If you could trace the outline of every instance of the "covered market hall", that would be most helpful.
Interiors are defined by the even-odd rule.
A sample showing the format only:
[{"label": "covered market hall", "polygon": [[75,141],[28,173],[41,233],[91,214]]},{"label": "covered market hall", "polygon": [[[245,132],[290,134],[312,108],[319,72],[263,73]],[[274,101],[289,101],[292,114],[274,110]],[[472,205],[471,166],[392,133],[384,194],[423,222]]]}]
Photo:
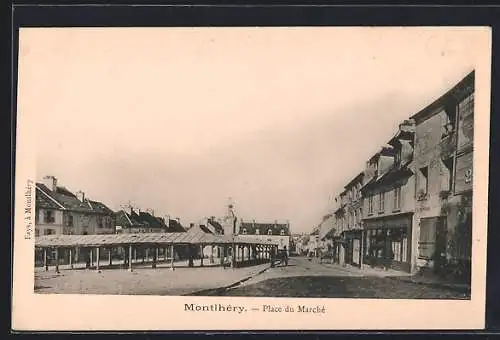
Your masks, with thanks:
[{"label": "covered market hall", "polygon": [[[70,269],[74,268],[75,249],[78,249],[80,253],[86,254],[86,268],[92,268],[98,271],[104,268],[112,268],[118,261],[121,267],[133,272],[133,264],[145,263],[144,259],[152,257],[152,268],[156,268],[158,262],[169,263],[171,270],[175,268],[176,257],[187,260],[189,267],[194,267],[194,259],[200,259],[199,266],[210,265],[230,266],[234,268],[256,265],[271,262],[273,255],[278,251],[278,245],[272,242],[238,235],[221,235],[204,232],[200,229],[195,227],[187,232],[160,233],[118,234],[86,235],[47,235],[37,237],[35,241],[35,249],[42,259],[45,270],[49,270],[49,266],[55,267],[55,271],[59,273],[61,261],[68,264]],[[138,251],[143,260],[138,262],[137,257]],[[103,258],[108,260],[104,266],[101,261]]]}]

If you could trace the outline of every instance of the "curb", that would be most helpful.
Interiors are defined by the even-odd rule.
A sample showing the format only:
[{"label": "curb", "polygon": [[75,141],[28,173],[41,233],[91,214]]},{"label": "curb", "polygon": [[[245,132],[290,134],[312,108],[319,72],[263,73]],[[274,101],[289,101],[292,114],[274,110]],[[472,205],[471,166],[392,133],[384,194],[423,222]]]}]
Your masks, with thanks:
[{"label": "curb", "polygon": [[207,295],[211,296],[215,295],[219,295],[223,293],[228,290],[240,285],[241,283],[245,282],[254,277],[263,273],[269,269],[271,267],[267,267],[255,273],[237,281],[229,285],[221,287],[207,289],[194,292],[183,295],[186,296],[202,296]]},{"label": "curb", "polygon": [[471,290],[470,286],[466,287],[459,287],[455,286],[452,284],[441,283],[431,282],[424,282],[414,281],[410,279],[403,279],[395,277],[391,277],[387,276],[386,278],[388,278],[392,280],[398,281],[415,284],[427,286],[435,288],[442,288],[461,293],[466,294],[470,294]]}]

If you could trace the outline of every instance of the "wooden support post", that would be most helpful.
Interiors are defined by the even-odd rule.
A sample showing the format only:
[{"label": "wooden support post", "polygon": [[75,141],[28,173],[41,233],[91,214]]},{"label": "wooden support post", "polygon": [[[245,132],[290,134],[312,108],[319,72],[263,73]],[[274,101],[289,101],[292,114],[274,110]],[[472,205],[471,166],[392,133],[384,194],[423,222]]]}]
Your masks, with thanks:
[{"label": "wooden support post", "polygon": [[223,267],[225,266],[224,259],[224,248],[220,246],[218,246],[218,250],[220,262],[221,266]]},{"label": "wooden support post", "polygon": [[155,247],[154,258],[154,268],[156,268],[156,265],[159,258],[159,248],[157,247]]},{"label": "wooden support post", "polygon": [[134,262],[137,262],[137,248],[134,248],[133,253],[134,251]]},{"label": "wooden support post", "polygon": [[204,265],[204,247],[203,249],[204,245],[202,243],[200,246],[200,252],[201,256],[200,254],[201,259],[200,266],[203,267]]},{"label": "wooden support post", "polygon": [[58,273],[59,273],[59,250],[56,246],[55,251],[55,272]]},{"label": "wooden support post", "polygon": [[175,270],[174,263],[175,258],[174,253],[174,244],[172,243],[170,247],[171,263],[171,270]]},{"label": "wooden support post", "polygon": [[96,268],[97,272],[100,272],[100,248],[98,247],[96,247]]},{"label": "wooden support post", "polygon": [[146,262],[147,261],[149,261],[149,249],[151,248],[146,248],[145,253]]},{"label": "wooden support post", "polygon": [[93,253],[93,249],[91,248],[89,248],[90,260],[90,267],[92,267],[94,263]]},{"label": "wooden support post", "polygon": [[233,242],[232,249],[232,268],[234,269],[236,265],[236,246]]},{"label": "wooden support post", "polygon": [[73,263],[73,255],[72,248],[69,248],[69,260],[70,268],[72,269],[74,268]]},{"label": "wooden support post", "polygon": [[167,259],[167,248],[162,249],[164,250],[164,260],[166,263]]},{"label": "wooden support post", "polygon": [[109,247],[108,251],[109,263],[110,268],[112,265],[112,247]]},{"label": "wooden support post", "polygon": [[128,257],[129,255],[128,262],[128,271],[132,272],[133,271],[132,266],[132,244],[130,244],[129,246]]},{"label": "wooden support post", "polygon": [[48,271],[48,267],[47,254],[47,248],[43,248],[43,259],[45,270],[46,271]]},{"label": "wooden support post", "polygon": [[143,247],[142,250],[142,264],[146,263],[145,262],[145,257],[146,251]]}]

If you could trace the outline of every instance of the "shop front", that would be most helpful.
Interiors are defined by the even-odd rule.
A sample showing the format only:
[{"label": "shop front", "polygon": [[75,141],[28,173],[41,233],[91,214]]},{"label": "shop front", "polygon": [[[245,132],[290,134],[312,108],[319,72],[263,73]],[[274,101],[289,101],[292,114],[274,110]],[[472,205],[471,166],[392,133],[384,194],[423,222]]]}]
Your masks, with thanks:
[{"label": "shop front", "polygon": [[368,219],[364,221],[363,242],[363,263],[375,267],[386,267],[407,272],[411,272],[411,257],[412,213],[408,213],[394,216],[390,216],[374,219]]},{"label": "shop front", "polygon": [[361,267],[361,259],[362,251],[361,253],[362,235],[362,230],[351,230],[344,233],[345,257],[345,263],[357,267]]}]

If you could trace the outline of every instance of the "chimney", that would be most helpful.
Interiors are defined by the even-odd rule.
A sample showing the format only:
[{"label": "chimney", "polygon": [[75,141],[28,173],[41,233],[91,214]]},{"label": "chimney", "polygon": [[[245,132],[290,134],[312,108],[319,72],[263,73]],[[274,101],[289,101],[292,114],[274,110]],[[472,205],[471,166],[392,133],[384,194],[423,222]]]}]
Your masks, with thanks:
[{"label": "chimney", "polygon": [[84,192],[80,190],[81,191],[76,192],[76,196],[79,201],[81,202],[85,202],[85,194]]},{"label": "chimney", "polygon": [[51,175],[48,175],[43,177],[43,184],[44,184],[51,190],[55,192],[57,188],[57,179],[56,177]]}]

